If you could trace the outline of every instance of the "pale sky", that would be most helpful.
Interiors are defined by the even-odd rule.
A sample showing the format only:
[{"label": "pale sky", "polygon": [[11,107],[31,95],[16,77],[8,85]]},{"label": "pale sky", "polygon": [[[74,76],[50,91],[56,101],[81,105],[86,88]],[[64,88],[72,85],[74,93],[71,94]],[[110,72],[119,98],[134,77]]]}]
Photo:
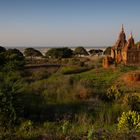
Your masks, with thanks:
[{"label": "pale sky", "polygon": [[136,42],[140,40],[140,20],[139,16],[140,12],[140,0],[0,0],[0,46],[27,46],[25,47],[33,46],[77,46],[81,45],[86,47],[87,46],[108,46],[113,45],[117,38],[121,28],[122,23],[123,24],[127,35],[127,37],[132,30]]}]

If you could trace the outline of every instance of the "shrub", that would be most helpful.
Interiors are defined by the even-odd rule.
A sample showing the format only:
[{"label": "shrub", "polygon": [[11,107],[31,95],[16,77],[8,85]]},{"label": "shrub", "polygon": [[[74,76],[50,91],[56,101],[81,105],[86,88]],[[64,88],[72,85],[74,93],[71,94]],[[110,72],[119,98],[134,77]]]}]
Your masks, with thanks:
[{"label": "shrub", "polygon": [[131,95],[133,94],[127,94],[124,98],[124,104],[125,104],[130,107],[131,110],[135,111],[140,112],[140,96],[136,95],[137,94]]},{"label": "shrub", "polygon": [[89,129],[88,132],[87,136],[88,140],[93,140],[94,134],[94,132],[93,127]]},{"label": "shrub", "polygon": [[80,79],[79,83],[83,86],[85,87],[92,88],[93,88],[94,84],[94,80],[92,79]]},{"label": "shrub", "polygon": [[1,46],[0,47],[0,53],[5,52],[6,52],[6,48],[5,48]]},{"label": "shrub", "polygon": [[32,133],[33,126],[33,122],[31,120],[27,120],[23,122],[22,122],[20,126],[18,131],[17,132],[18,135],[22,137],[29,138],[27,137],[31,137]]},{"label": "shrub", "polygon": [[47,88],[47,81],[45,80],[39,80],[34,82],[33,82],[30,84],[29,85],[27,88],[27,92],[32,93],[40,93]]},{"label": "shrub", "polygon": [[32,79],[35,80],[41,80],[49,77],[50,74],[49,73],[46,69],[41,69],[37,71],[34,71],[32,74]]},{"label": "shrub", "polygon": [[98,68],[102,67],[102,65],[103,57],[98,58],[97,60],[95,60],[94,64],[96,68]]},{"label": "shrub", "polygon": [[69,121],[65,120],[64,120],[61,126],[63,134],[65,135],[68,134],[69,131],[71,126]]},{"label": "shrub", "polygon": [[46,133],[51,134],[58,133],[59,129],[58,125],[59,126],[57,123],[53,122],[44,122],[43,124],[43,128],[45,132]]},{"label": "shrub", "polygon": [[79,65],[81,61],[80,60],[79,58],[74,57],[70,59],[69,62],[70,65]]},{"label": "shrub", "polygon": [[139,113],[138,113],[134,111],[131,111],[127,112],[123,112],[121,116],[118,120],[119,121],[118,124],[118,130],[131,131],[133,131],[140,130],[140,117]]},{"label": "shrub", "polygon": [[12,125],[19,119],[18,116],[23,110],[22,104],[21,101],[21,96],[24,90],[24,88],[25,84],[23,79],[21,77],[20,73],[15,71],[15,72],[4,73],[0,73],[0,126],[8,127]]},{"label": "shrub", "polygon": [[18,69],[22,69],[25,63],[25,59],[23,55],[19,50],[15,49],[8,49],[8,50],[0,54],[0,62],[1,60],[0,64],[1,64],[3,65],[4,63],[4,67],[1,67],[5,70],[3,71],[9,71],[7,72],[12,71]]},{"label": "shrub", "polygon": [[122,91],[121,91],[116,87],[118,86],[112,86],[106,90],[108,91],[106,92],[105,97],[107,101],[111,101],[111,102],[115,100],[117,100],[121,97],[122,93]]},{"label": "shrub", "polygon": [[77,99],[88,99],[91,95],[91,90],[90,89],[85,87],[80,84],[77,84],[76,87],[75,87],[73,92],[74,92],[76,100]]},{"label": "shrub", "polygon": [[105,126],[105,125],[107,126],[112,125],[118,122],[117,121],[118,118],[122,113],[124,111],[121,105],[119,104],[115,104],[115,103],[110,105],[110,104],[102,102],[98,103],[95,104],[97,104],[96,111],[95,116],[96,114],[96,123],[101,127]]}]

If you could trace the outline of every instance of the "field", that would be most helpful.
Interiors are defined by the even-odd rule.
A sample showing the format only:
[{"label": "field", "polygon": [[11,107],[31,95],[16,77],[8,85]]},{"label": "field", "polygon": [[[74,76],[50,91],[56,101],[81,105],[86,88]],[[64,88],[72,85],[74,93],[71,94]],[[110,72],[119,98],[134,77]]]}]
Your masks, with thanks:
[{"label": "field", "polygon": [[[114,140],[127,139],[139,139],[140,135],[140,131],[118,130],[118,118],[120,118],[123,112],[129,112],[130,110],[140,112],[140,82],[134,81],[136,82],[124,80],[124,76],[128,73],[136,71],[139,72],[139,67],[130,67],[119,65],[121,66],[115,67],[113,66],[107,69],[102,68],[102,64],[101,57],[93,61],[86,58],[72,58],[70,59],[65,59],[61,61],[61,66],[56,68],[52,66],[51,69],[46,67],[34,69],[27,69],[21,74],[20,79],[22,78],[22,85],[21,83],[22,90],[18,96],[18,100],[15,100],[16,108],[17,110],[21,110],[17,114],[18,121],[15,123],[14,127],[10,125],[9,129],[5,129],[1,128],[1,132],[0,139],[6,139],[35,140],[39,139],[44,140],[91,140],[97,139],[101,140],[108,139]],[[14,77],[18,77],[18,73],[14,73]],[[17,79],[15,87],[19,84]],[[139,99],[129,100],[134,97]]]}]

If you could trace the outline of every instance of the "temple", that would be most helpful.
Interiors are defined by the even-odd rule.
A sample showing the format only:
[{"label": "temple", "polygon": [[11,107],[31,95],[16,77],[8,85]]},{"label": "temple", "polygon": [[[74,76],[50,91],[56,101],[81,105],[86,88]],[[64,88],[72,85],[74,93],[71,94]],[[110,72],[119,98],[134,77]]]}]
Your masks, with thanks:
[{"label": "temple", "polygon": [[125,63],[123,64],[127,65],[140,66],[140,46],[136,46],[135,43],[132,33],[131,33],[129,38],[127,39],[129,40],[126,40],[126,36],[125,34],[123,25],[122,24],[122,28],[117,41],[116,41],[115,45],[112,46],[111,51],[111,56],[113,59],[117,64],[121,63]]}]

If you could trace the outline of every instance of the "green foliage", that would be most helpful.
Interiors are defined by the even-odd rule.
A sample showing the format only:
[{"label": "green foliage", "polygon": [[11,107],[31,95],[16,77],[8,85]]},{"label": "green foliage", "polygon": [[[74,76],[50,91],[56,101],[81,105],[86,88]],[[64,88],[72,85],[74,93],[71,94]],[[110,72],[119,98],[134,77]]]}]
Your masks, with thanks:
[{"label": "green foliage", "polygon": [[7,51],[6,50],[4,47],[0,46],[0,53]]},{"label": "green foliage", "polygon": [[11,60],[11,61],[15,60],[19,60],[20,61],[24,60],[24,57],[22,53],[17,49],[9,49],[5,52],[5,56],[6,60]]},{"label": "green foliage", "polygon": [[103,57],[98,58],[96,61],[95,59],[94,66],[97,68],[101,68],[102,66]]},{"label": "green foliage", "polygon": [[105,103],[100,101],[99,103],[99,101],[95,103],[98,104],[94,107],[96,107],[95,112],[96,112],[95,115],[95,119],[96,119],[95,123],[98,127],[99,128],[107,127],[110,126],[108,127],[112,126],[117,123],[117,120],[120,115],[121,115],[124,110],[123,106],[119,105],[121,104],[115,104],[117,103],[111,104]]},{"label": "green foliage", "polygon": [[34,123],[30,120],[29,120],[22,122],[20,126],[19,127],[18,132],[17,130],[17,135],[21,136],[19,137],[30,138],[32,136],[33,124]]},{"label": "green foliage", "polygon": [[140,46],[140,41],[136,43],[136,46]]},{"label": "green foliage", "polygon": [[50,73],[45,69],[40,69],[36,71],[34,71],[32,72],[31,79],[34,80],[40,80],[48,78],[50,75]]},{"label": "green foliage", "polygon": [[139,113],[138,113],[134,111],[131,111],[127,112],[123,112],[122,115],[118,120],[119,121],[118,124],[118,130],[123,131],[135,131],[140,130],[140,117]]},{"label": "green foliage", "polygon": [[63,67],[61,70],[61,73],[64,74],[74,74],[84,72],[90,69],[92,69],[87,67],[73,66],[69,66],[71,67],[65,66],[67,67]]},{"label": "green foliage", "polygon": [[11,70],[19,69],[23,68],[23,67],[25,63],[24,56],[23,55],[19,50],[15,49],[8,49],[8,50],[0,54],[1,65],[3,65],[1,66],[5,65],[4,68],[4,70],[10,71]]},{"label": "green foliage", "polygon": [[[0,116],[1,120],[0,121],[3,126],[1,129],[0,125],[0,138],[6,139],[6,137],[2,137],[1,135],[7,135],[8,131],[3,129],[5,127],[10,128],[16,131],[13,135],[16,139],[51,139],[63,140],[61,139],[97,139],[122,139],[125,137],[125,133],[117,133],[116,129],[116,125],[118,117],[121,116],[122,112],[129,110],[138,110],[139,105],[139,101],[137,97],[132,97],[136,94],[132,93],[133,96],[127,97],[125,104],[121,104],[123,101],[122,91],[116,86],[111,85],[118,84],[116,79],[123,75],[127,71],[134,70],[134,69],[129,68],[122,72],[122,68],[113,68],[105,69],[97,67],[91,70],[88,69],[92,68],[87,64],[88,59],[76,58],[59,59],[59,63],[64,64],[69,64],[66,66],[64,66],[55,73],[48,74],[45,69],[41,69],[37,71],[32,71],[32,74],[28,75],[32,77],[31,80],[25,72],[23,75],[15,69],[15,65],[10,60],[2,66],[6,69],[13,67],[13,69],[5,72],[0,72]],[[101,62],[101,59],[99,59],[93,64],[99,66]],[[51,59],[54,63],[58,63],[58,59]],[[81,73],[81,70],[86,69],[87,67],[87,71]],[[25,121],[21,123],[21,120],[28,120]],[[26,81],[22,79],[28,79]],[[5,125],[6,123],[11,125]],[[12,57],[9,59],[13,60]],[[119,84],[122,85],[121,81]]]},{"label": "green foliage", "polygon": [[92,55],[98,55],[98,56],[102,54],[103,52],[103,50],[97,49],[99,50],[94,49],[90,49],[92,50],[89,50],[89,53]]},{"label": "green foliage", "polygon": [[118,86],[112,86],[108,89],[107,90],[107,91],[105,95],[107,95],[105,97],[107,101],[111,101],[111,102],[119,99],[122,95],[122,91],[121,91],[116,87]]},{"label": "green foliage", "polygon": [[64,135],[68,134],[69,131],[71,126],[70,125],[69,121],[65,120],[64,120],[61,127],[62,129],[62,131]]},{"label": "green foliage", "polygon": [[35,57],[41,57],[42,56],[41,52],[33,48],[26,48],[24,51],[24,55],[27,57],[32,57],[30,58]]},{"label": "green foliage", "polygon": [[0,126],[5,126],[3,127],[11,126],[11,125],[16,119],[15,109],[14,109],[12,101],[12,96],[9,92],[8,95],[5,95],[1,89],[0,91],[0,115],[1,113],[0,118]]},{"label": "green foliage", "polygon": [[81,55],[79,56],[84,55],[88,55],[88,53],[84,47],[80,46],[76,48],[75,47],[74,54],[77,55]]},{"label": "green foliage", "polygon": [[133,111],[135,111],[140,112],[140,96],[136,94],[127,94],[124,98],[124,102],[128,107],[129,105],[129,108]]},{"label": "green foliage", "polygon": [[1,119],[0,121],[1,125],[6,127],[9,126],[13,125],[18,118],[17,117],[23,110],[20,98],[21,94],[23,91],[24,82],[23,81],[21,78],[20,74],[17,72],[11,72],[7,73],[0,73],[0,115],[1,113],[0,118]]},{"label": "green foliage", "polygon": [[104,52],[104,55],[111,55],[111,47],[107,47]]},{"label": "green foliage", "polygon": [[94,135],[94,131],[93,127],[89,129],[88,132],[87,139],[89,140],[93,140]]},{"label": "green foliage", "polygon": [[68,58],[72,57],[73,53],[74,52],[70,49],[66,47],[64,48],[53,48],[47,51],[45,55],[48,57],[55,58]]},{"label": "green foliage", "polygon": [[121,72],[127,72],[131,71],[136,70],[139,68],[135,66],[129,66],[119,65],[118,68],[119,68]]}]

